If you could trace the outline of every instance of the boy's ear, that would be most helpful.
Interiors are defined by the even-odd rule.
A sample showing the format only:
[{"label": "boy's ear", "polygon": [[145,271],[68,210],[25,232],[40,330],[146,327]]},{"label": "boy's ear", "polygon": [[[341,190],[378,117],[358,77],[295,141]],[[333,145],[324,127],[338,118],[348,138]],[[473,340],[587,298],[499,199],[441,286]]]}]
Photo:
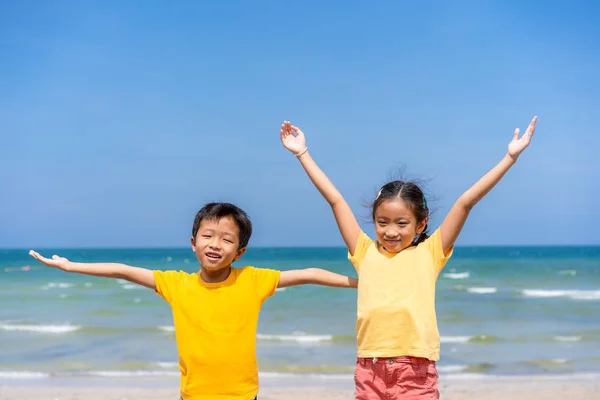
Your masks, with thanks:
[{"label": "boy's ear", "polygon": [[428,222],[428,218],[426,218],[420,223],[419,224],[417,228],[417,233],[420,234],[423,232]]},{"label": "boy's ear", "polygon": [[245,252],[246,251],[246,247],[243,248],[238,250],[236,255],[234,259],[234,261],[236,261],[240,259],[241,257]]},{"label": "boy's ear", "polygon": [[195,239],[196,238],[192,237],[191,236],[190,241],[192,248],[192,250],[195,250]]}]

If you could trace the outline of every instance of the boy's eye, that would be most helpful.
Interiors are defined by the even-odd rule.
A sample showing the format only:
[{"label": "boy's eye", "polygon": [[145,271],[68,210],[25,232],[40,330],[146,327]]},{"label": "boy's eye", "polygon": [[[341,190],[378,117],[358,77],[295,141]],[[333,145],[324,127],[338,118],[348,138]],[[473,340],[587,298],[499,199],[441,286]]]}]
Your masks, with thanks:
[{"label": "boy's eye", "polygon": [[234,242],[228,239],[224,239],[225,242],[232,244]]},{"label": "boy's eye", "polygon": [[380,221],[377,223],[381,226],[385,226],[387,223],[384,221]]},{"label": "boy's eye", "polygon": [[203,238],[211,238],[211,236],[209,235],[202,235]]}]

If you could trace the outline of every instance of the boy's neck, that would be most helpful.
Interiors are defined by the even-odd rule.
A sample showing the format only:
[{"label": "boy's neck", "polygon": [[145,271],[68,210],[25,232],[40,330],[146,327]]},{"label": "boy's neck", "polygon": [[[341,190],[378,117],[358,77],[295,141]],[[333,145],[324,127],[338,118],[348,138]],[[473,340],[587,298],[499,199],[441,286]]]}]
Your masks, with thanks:
[{"label": "boy's neck", "polygon": [[231,272],[231,266],[226,267],[215,271],[209,271],[203,268],[202,267],[199,273],[202,280],[207,283],[219,283],[225,281],[229,276]]}]

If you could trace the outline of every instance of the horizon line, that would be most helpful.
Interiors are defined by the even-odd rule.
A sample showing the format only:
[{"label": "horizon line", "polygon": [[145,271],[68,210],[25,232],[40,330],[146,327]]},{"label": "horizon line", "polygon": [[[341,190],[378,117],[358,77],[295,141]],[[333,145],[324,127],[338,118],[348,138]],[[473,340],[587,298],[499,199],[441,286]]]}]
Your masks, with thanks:
[{"label": "horizon line", "polygon": [[[124,246],[112,247],[95,246],[57,247],[40,247],[34,246],[32,247],[0,247],[0,251],[16,250],[19,251],[28,251],[33,249],[50,250],[56,249],[65,250],[141,250],[164,249],[172,249],[177,250],[190,248],[187,246],[134,246],[128,247]],[[476,245],[462,244],[454,246],[455,249],[462,248],[506,248],[510,247],[531,248],[547,248],[552,247],[556,248],[589,247],[600,247],[600,244],[522,244],[504,244],[498,245],[494,244],[484,245],[478,244]],[[257,249],[347,249],[346,246],[304,246],[249,246],[246,250]]]}]

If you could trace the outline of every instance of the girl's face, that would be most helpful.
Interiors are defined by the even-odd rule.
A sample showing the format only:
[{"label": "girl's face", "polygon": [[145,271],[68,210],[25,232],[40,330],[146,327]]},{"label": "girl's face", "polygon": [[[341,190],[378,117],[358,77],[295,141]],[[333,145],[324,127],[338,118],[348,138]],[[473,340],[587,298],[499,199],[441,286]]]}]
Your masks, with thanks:
[{"label": "girl's face", "polygon": [[382,202],[375,211],[375,219],[376,235],[379,242],[384,249],[390,253],[397,253],[410,246],[413,242],[417,234],[421,234],[427,223],[427,219],[418,223],[413,212],[402,199],[394,198]]}]

